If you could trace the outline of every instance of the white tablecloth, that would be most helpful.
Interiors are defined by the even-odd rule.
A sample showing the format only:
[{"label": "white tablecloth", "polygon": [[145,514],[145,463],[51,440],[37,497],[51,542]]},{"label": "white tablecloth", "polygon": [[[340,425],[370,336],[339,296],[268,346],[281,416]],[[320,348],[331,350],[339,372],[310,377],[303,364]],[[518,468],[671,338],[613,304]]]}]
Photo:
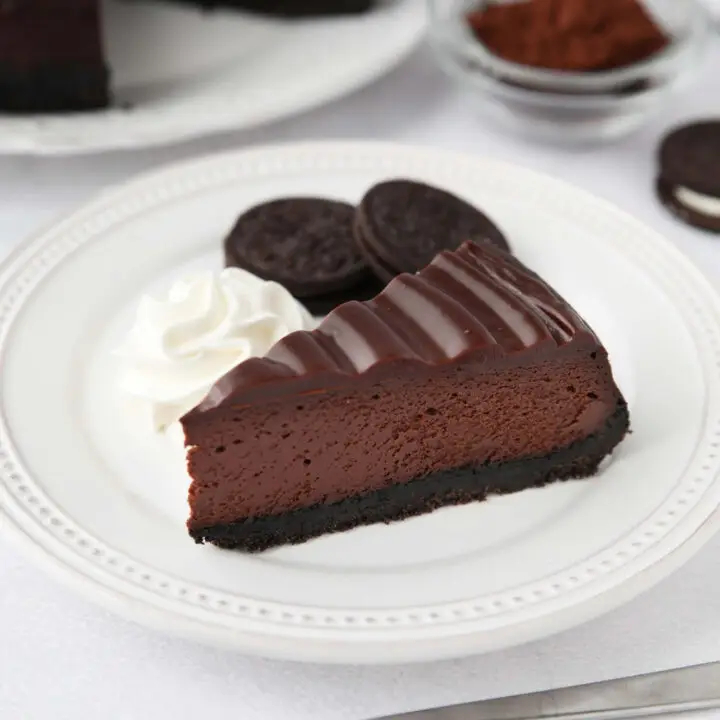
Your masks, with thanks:
[{"label": "white tablecloth", "polygon": [[[159,635],[94,607],[47,578],[0,538],[0,719],[5,720],[76,720],[83,718],[118,720],[168,720],[237,718],[241,720],[357,720],[379,714],[538,689],[720,659],[720,537],[677,574],[629,605],[589,624],[541,642],[487,656],[419,666],[385,667],[327,667],[275,662],[241,656]],[[102,188],[151,167],[199,153],[247,144],[291,139],[368,137],[440,146],[480,155],[496,156],[564,178],[613,201],[665,234],[716,282],[720,282],[720,239],[681,226],[662,210],[653,196],[654,152],[661,133],[676,122],[720,112],[720,46],[702,70],[702,80],[678,99],[671,112],[640,134],[609,147],[582,152],[543,148],[493,133],[479,122],[470,103],[443,79],[425,48],[377,84],[323,109],[253,132],[210,139],[177,148],[71,159],[0,158],[0,251],[4,252]]]}]

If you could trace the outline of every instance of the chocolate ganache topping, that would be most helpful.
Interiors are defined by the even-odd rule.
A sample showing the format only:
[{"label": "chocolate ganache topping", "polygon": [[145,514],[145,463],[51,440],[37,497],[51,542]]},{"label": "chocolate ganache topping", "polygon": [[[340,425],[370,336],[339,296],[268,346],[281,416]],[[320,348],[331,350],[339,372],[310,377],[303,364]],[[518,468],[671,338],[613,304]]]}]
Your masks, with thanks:
[{"label": "chocolate ganache topping", "polygon": [[206,397],[186,418],[222,406],[242,405],[262,397],[277,397],[289,393],[317,393],[341,384],[348,375],[370,374],[398,361],[437,366],[467,358],[473,362],[497,363],[529,350],[552,352],[584,337],[591,345],[599,342],[587,324],[557,293],[513,256],[491,246],[466,242],[457,251],[440,253],[428,266],[415,275],[400,274],[373,301],[345,303],[329,314],[315,330],[294,332],[277,342],[264,357],[245,360],[217,381]]}]

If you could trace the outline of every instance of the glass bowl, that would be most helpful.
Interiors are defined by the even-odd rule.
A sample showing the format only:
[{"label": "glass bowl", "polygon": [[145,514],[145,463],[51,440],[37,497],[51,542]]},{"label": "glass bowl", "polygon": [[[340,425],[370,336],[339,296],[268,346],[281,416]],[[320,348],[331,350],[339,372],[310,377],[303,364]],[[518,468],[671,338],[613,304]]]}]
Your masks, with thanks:
[{"label": "glass bowl", "polygon": [[443,69],[471,93],[483,115],[505,129],[536,140],[559,144],[585,144],[614,139],[634,131],[663,110],[677,88],[690,79],[708,47],[708,41],[713,32],[712,18],[706,8],[697,0],[644,0],[644,4],[671,39],[667,47],[647,60],[620,69],[596,72],[570,72],[540,69],[505,61],[485,48],[473,34],[466,19],[469,12],[481,9],[483,4],[477,0],[428,0],[431,44]]}]

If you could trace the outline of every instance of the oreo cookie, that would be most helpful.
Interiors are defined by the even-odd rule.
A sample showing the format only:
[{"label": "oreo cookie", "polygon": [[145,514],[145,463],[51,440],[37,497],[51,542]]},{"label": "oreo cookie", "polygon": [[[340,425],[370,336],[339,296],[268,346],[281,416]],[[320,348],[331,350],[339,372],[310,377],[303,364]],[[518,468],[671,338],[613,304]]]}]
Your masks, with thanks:
[{"label": "oreo cookie", "polygon": [[398,179],[377,184],[367,192],[360,204],[355,222],[357,244],[371,268],[385,283],[402,272],[413,273],[427,266],[440,251],[457,249],[464,241],[488,242],[505,251],[511,250],[503,234],[491,219],[475,207],[446,191],[415,181]]},{"label": "oreo cookie", "polygon": [[373,279],[365,260],[356,243],[353,230],[356,209],[348,203],[319,198],[288,198],[275,200],[255,206],[241,215],[224,241],[225,263],[227,267],[240,267],[264,279],[277,282],[309,307],[334,307],[338,298],[361,299],[368,292],[367,287]]},{"label": "oreo cookie", "polygon": [[695,123],[683,126],[669,133],[662,142],[658,153],[659,175],[656,184],[656,192],[659,199],[668,210],[683,222],[696,228],[720,234],[720,120]]}]

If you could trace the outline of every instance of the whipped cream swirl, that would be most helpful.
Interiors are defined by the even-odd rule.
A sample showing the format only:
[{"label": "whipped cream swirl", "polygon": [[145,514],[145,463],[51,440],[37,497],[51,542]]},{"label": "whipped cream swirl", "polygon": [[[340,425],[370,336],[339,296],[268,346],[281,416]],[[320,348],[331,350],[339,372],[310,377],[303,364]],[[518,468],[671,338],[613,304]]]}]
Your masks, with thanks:
[{"label": "whipped cream swirl", "polygon": [[148,406],[152,423],[157,431],[164,430],[201,401],[215,382],[236,365],[252,356],[264,356],[275,342],[293,331],[311,329],[316,325],[312,317],[280,284],[264,281],[245,271],[235,268],[226,268],[221,273],[205,272],[182,278],[175,282],[164,299],[145,296],[140,300],[134,324],[121,347],[116,352],[121,361],[121,388]]}]

